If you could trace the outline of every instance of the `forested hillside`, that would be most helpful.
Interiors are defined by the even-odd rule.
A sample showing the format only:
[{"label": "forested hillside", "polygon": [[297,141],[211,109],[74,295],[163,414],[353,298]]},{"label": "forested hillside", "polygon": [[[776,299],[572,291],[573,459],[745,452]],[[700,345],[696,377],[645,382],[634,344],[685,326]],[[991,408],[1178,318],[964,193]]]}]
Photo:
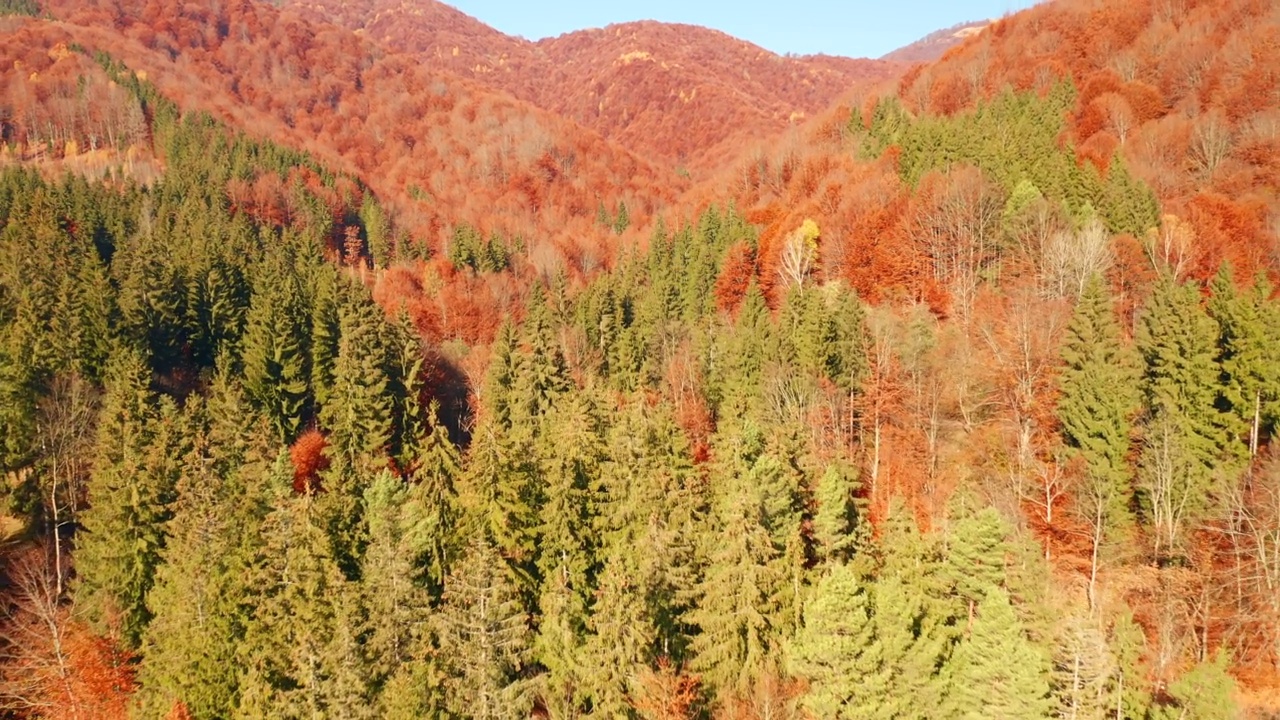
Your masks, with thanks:
[{"label": "forested hillside", "polygon": [[307,18],[358,29],[387,48],[408,53],[423,62],[498,89],[587,127],[639,154],[673,168],[697,171],[720,168],[743,143],[758,141],[823,110],[855,86],[893,78],[901,69],[895,63],[827,56],[780,57],[757,46],[705,28],[652,22],[623,23],[534,42],[501,34],[435,0],[361,0],[289,0]]},{"label": "forested hillside", "polygon": [[[581,79],[628,72],[617,87],[678,88],[685,75],[657,72],[658,58],[608,65],[631,42],[718,35],[658,25],[625,26],[538,43],[538,54],[569,46],[584,66],[550,78],[518,66],[566,104],[542,104],[366,30],[366,4],[13,0],[0,8],[0,500],[0,718],[222,718],[1046,718],[1156,720],[1275,718],[1280,710],[1280,218],[1275,162],[1280,98],[1280,10],[1263,0],[1056,1],[1005,19],[886,86],[848,86],[845,101],[753,147],[755,102],[745,95],[723,136],[691,134],[688,153],[735,152],[703,176],[681,176],[667,108],[594,126],[574,108]],[[509,39],[446,7],[424,3],[425,26],[437,37]],[[719,39],[684,49],[687,64],[737,63]]]}]

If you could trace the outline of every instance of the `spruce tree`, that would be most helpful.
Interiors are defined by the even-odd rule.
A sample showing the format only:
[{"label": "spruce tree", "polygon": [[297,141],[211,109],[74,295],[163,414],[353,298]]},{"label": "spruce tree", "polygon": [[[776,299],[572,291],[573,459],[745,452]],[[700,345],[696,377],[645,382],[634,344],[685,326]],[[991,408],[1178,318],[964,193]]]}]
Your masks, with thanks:
[{"label": "spruce tree", "polygon": [[884,696],[889,687],[889,669],[884,664],[882,649],[870,616],[871,604],[866,591],[852,569],[845,565],[833,565],[813,590],[812,598],[805,604],[803,623],[791,647],[790,668],[792,673],[808,681],[809,689],[803,701],[804,706],[816,717],[844,720],[867,720],[893,717]]},{"label": "spruce tree", "polygon": [[1043,652],[1028,640],[1004,590],[994,586],[988,590],[979,604],[970,634],[960,642],[946,665],[949,687],[945,706],[947,717],[974,719],[997,717],[1012,720],[1037,720],[1051,717],[1053,708],[1047,679],[1048,661]]},{"label": "spruce tree", "polygon": [[427,412],[432,419],[428,433],[421,441],[411,478],[413,483],[405,499],[406,539],[416,558],[416,564],[420,569],[420,580],[433,597],[438,598],[442,591],[444,579],[456,557],[459,545],[458,530],[461,510],[456,486],[462,473],[462,461],[457,448],[450,440],[444,427],[439,423],[437,409],[434,402]]},{"label": "spruce tree", "polygon": [[1209,313],[1218,323],[1219,331],[1217,360],[1221,370],[1219,407],[1229,419],[1229,432],[1251,456],[1257,455],[1267,419],[1263,412],[1280,396],[1280,350],[1273,346],[1273,339],[1268,336],[1268,323],[1277,319],[1269,300],[1270,288],[1263,275],[1249,292],[1242,294],[1237,291],[1230,265],[1224,265],[1211,283],[1212,295],[1208,304]]},{"label": "spruce tree", "polygon": [[747,421],[734,432],[724,428],[717,449],[718,457],[712,474],[713,498],[707,526],[702,535],[704,574],[696,590],[698,603],[688,618],[701,629],[693,639],[694,667],[717,692],[739,691],[748,688],[768,666],[787,621],[784,602],[791,575],[779,537],[783,519],[771,515],[770,508],[778,503],[771,495],[783,470],[777,458],[765,452],[765,442],[758,428]]},{"label": "spruce tree", "polygon": [[1220,370],[1216,361],[1218,324],[1203,311],[1196,287],[1176,284],[1165,276],[1157,284],[1139,320],[1137,343],[1145,361],[1143,388],[1148,411],[1140,471],[1143,498],[1155,527],[1158,553],[1177,552],[1183,528],[1206,510],[1213,477],[1232,452],[1225,421],[1217,407]]},{"label": "spruce tree", "polygon": [[[148,717],[161,717],[177,700],[184,703],[193,718],[221,718],[229,715],[238,697],[237,648],[243,637],[247,617],[244,610],[253,592],[243,579],[251,563],[247,543],[256,540],[262,516],[252,512],[246,515],[238,506],[252,493],[241,474],[253,464],[238,465],[247,458],[232,445],[218,445],[219,431],[201,431],[192,450],[185,459],[164,552],[165,563],[157,570],[155,583],[146,600],[153,617],[144,635],[139,673],[141,706]],[[287,474],[288,464],[280,463],[274,470],[277,476]]]},{"label": "spruce tree", "polygon": [[391,399],[387,392],[390,380],[388,376],[389,354],[384,341],[390,331],[383,313],[362,288],[351,287],[340,312],[340,336],[334,368],[334,385],[320,416],[321,424],[330,431],[330,452],[340,454],[352,468],[361,469],[379,464],[387,455],[393,435],[394,424]]},{"label": "spruce tree", "polygon": [[184,453],[180,414],[171,401],[158,399],[150,390],[151,372],[137,354],[122,349],[110,363],[95,452],[96,463],[88,484],[89,508],[81,516],[83,528],[77,539],[77,563],[79,582],[75,592],[78,604],[100,627],[118,620],[120,633],[127,644],[136,648],[151,614],[145,602],[162,559],[166,529],[179,471],[178,460]]},{"label": "spruce tree", "polygon": [[584,650],[586,690],[594,714],[604,717],[626,718],[635,716],[629,700],[634,679],[640,671],[648,666],[658,641],[658,631],[652,611],[651,584],[634,565],[636,560],[620,557],[612,557],[604,564],[589,622],[589,632]]},{"label": "spruce tree", "polygon": [[377,475],[364,493],[364,513],[368,529],[369,541],[361,560],[361,588],[364,608],[368,615],[364,647],[371,661],[371,676],[375,685],[383,683],[413,661],[427,627],[430,599],[426,591],[415,583],[417,572],[411,537],[407,533],[414,523],[414,506],[406,502],[410,492],[401,481],[386,470]]},{"label": "spruce tree", "polygon": [[241,700],[233,716],[239,718],[371,717],[372,709],[368,668],[356,638],[362,633],[358,588],[346,580],[330,550],[329,536],[318,523],[312,496],[292,497],[289,486],[277,486],[277,505],[263,524],[264,547],[259,552],[252,575],[260,597],[241,646]]},{"label": "spruce tree", "polygon": [[483,538],[473,541],[446,581],[443,603],[436,619],[441,655],[447,674],[444,684],[448,707],[454,714],[480,720],[513,720],[527,716],[530,705],[529,687],[524,675],[529,664],[531,637],[516,586],[504,571],[502,556]]},{"label": "spruce tree", "polygon": [[1088,283],[1077,305],[1062,346],[1063,369],[1060,382],[1061,395],[1058,404],[1058,418],[1062,425],[1063,438],[1073,455],[1080,458],[1087,474],[1088,495],[1110,531],[1124,528],[1130,520],[1129,502],[1132,496],[1131,473],[1128,462],[1133,419],[1140,403],[1137,361],[1126,348],[1101,280],[1095,276]]},{"label": "spruce tree", "polygon": [[304,304],[295,276],[287,269],[263,276],[254,292],[247,315],[246,328],[242,341],[241,363],[246,391],[276,428],[280,442],[291,442],[300,430],[308,401],[308,382],[310,371],[308,360],[307,326],[303,324]]}]

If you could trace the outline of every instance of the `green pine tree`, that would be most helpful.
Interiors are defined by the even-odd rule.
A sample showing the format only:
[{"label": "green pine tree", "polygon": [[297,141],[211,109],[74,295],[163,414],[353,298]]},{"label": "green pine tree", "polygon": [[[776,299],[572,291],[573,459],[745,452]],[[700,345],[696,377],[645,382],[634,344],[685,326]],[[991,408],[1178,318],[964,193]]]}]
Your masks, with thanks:
[{"label": "green pine tree", "polygon": [[978,607],[970,634],[959,643],[947,664],[946,671],[950,682],[945,707],[947,717],[974,719],[998,717],[1013,720],[1050,718],[1053,710],[1048,679],[1048,660],[1044,653],[1027,639],[1006,593],[997,586],[988,589]]},{"label": "green pine tree", "polygon": [[482,538],[473,541],[446,581],[443,604],[436,620],[442,660],[448,670],[444,685],[448,707],[456,715],[481,720],[513,720],[526,717],[530,707],[530,692],[524,674],[529,665],[531,638],[517,588],[503,568],[503,560],[495,548]]},{"label": "green pine tree", "polygon": [[854,570],[847,565],[832,565],[814,589],[811,599],[805,604],[803,625],[797,633],[790,652],[790,669],[793,674],[808,681],[809,689],[803,701],[804,706],[816,717],[844,720],[868,720],[894,717],[884,696],[889,687],[889,668],[885,667],[881,646],[870,615],[871,603]]}]

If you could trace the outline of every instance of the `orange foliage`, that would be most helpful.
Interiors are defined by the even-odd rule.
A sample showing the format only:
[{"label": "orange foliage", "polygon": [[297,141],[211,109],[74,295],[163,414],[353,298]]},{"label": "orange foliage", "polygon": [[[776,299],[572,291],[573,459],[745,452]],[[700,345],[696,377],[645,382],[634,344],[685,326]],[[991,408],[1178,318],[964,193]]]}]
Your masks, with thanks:
[{"label": "orange foliage", "polygon": [[636,679],[637,688],[632,699],[632,706],[647,720],[689,720],[695,717],[700,696],[700,677],[686,673],[674,665],[668,657],[660,657],[655,670],[644,669]]},{"label": "orange foliage", "polygon": [[136,688],[133,657],[112,640],[96,635],[84,624],[75,620],[57,592],[51,554],[39,546],[20,551],[10,562],[7,571],[7,602],[12,604],[12,611],[0,627],[0,642],[4,643],[7,662],[0,669],[0,684],[7,699],[40,710],[41,717],[89,720],[115,720],[128,716],[131,695]]},{"label": "orange foliage", "polygon": [[744,296],[751,280],[756,275],[756,253],[748,244],[740,242],[729,248],[721,271],[716,281],[714,291],[719,309],[731,313],[736,311]]},{"label": "orange foliage", "polygon": [[328,444],[325,436],[317,429],[311,428],[299,435],[290,448],[290,458],[294,467],[293,490],[299,494],[312,494],[320,489],[319,474],[329,467],[329,460],[325,453]]}]

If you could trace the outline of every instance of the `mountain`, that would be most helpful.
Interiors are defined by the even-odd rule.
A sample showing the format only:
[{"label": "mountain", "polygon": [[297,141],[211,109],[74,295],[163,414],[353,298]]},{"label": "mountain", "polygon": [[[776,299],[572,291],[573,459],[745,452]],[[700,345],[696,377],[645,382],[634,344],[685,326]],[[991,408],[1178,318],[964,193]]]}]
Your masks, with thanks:
[{"label": "mountain", "polygon": [[56,0],[47,7],[57,21],[19,19],[11,33],[30,33],[44,39],[24,51],[38,58],[60,42],[104,52],[142,74],[185,109],[206,111],[234,126],[304,149],[364,179],[397,212],[402,226],[434,251],[444,247],[452,227],[465,223],[482,229],[541,238],[540,242],[570,244],[569,252],[600,232],[594,229],[598,206],[625,203],[638,223],[674,199],[683,181],[670,169],[664,169],[567,120],[478,82],[423,65],[409,55],[389,53],[353,31],[309,20],[290,10],[255,2],[210,3]]},{"label": "mountain", "polygon": [[719,32],[693,26],[646,22],[630,23],[571,33],[535,42],[503,35],[437,1],[367,0],[358,3],[341,0],[290,0],[289,4],[307,17],[353,28],[392,51],[413,53],[433,66],[501,90],[587,127],[643,156],[682,166],[714,166],[724,161],[727,148],[777,133],[824,109],[851,88],[893,77],[901,70],[895,63],[824,56],[783,57]]},{"label": "mountain", "polygon": [[1048,717],[1246,720],[1280,717],[1280,28],[1280,7],[1268,0],[1057,0],[998,20],[929,61],[908,65],[823,57],[781,58],[709,29],[635,22],[533,42],[508,37],[440,3],[373,0],[0,0],[0,608],[0,715],[5,718],[434,717]]},{"label": "mountain", "polygon": [[938,60],[950,49],[979,34],[991,25],[991,20],[960,23],[951,27],[933,32],[918,40],[884,55],[880,59],[886,61],[905,64],[928,63]]}]

